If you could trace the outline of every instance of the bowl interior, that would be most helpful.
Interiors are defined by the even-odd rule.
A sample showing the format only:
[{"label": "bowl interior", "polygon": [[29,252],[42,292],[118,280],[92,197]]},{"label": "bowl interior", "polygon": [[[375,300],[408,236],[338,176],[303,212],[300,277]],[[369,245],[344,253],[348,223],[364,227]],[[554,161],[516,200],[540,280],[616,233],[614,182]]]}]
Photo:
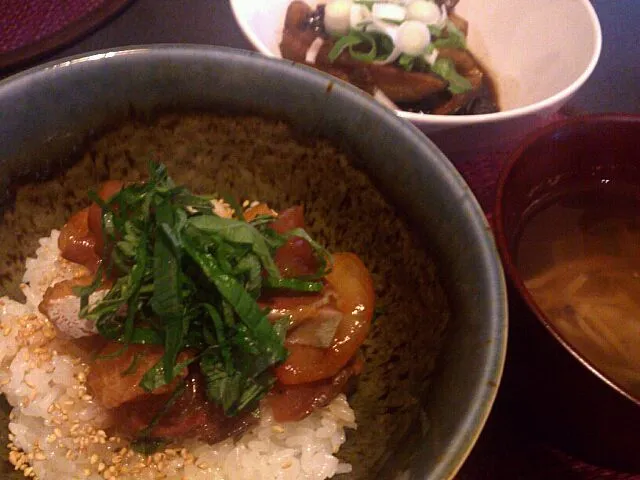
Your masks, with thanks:
[{"label": "bowl interior", "polygon": [[[4,259],[3,271],[12,273],[2,281],[2,290],[16,296],[25,258],[36,250],[38,238],[48,236],[50,231],[61,226],[71,213],[87,206],[87,192],[106,179],[140,180],[145,178],[148,158],[166,164],[176,182],[202,194],[224,190],[239,199],[265,199],[272,207],[281,210],[291,205],[304,204],[310,233],[332,251],[352,251],[361,256],[374,276],[379,314],[364,350],[367,367],[351,400],[358,415],[359,430],[341,454],[356,467],[352,478],[370,478],[381,474],[387,450],[398,451],[398,441],[409,433],[411,423],[420,422],[422,404],[451,313],[434,265],[419,243],[364,175],[351,167],[348,158],[328,143],[315,139],[298,140],[294,132],[285,124],[254,117],[221,117],[204,114],[160,115],[150,122],[130,121],[90,143],[80,161],[46,181],[30,182],[19,189],[13,209],[0,228],[0,257]],[[423,319],[421,328],[416,328],[419,317]],[[375,228],[370,227],[373,216],[376,220]]]},{"label": "bowl interior", "polygon": [[149,158],[166,162],[175,178],[199,192],[229,192],[241,198],[265,200],[277,208],[303,202],[311,231],[332,248],[356,251],[373,271],[381,310],[364,351],[368,362],[353,401],[360,425],[341,454],[355,465],[352,478],[452,478],[468,453],[488,416],[502,372],[506,337],[506,303],[501,268],[483,215],[465,184],[441,153],[413,128],[354,89],[308,69],[231,50],[194,47],[158,46],[100,53],[38,68],[0,84],[0,112],[5,113],[0,131],[4,140],[0,148],[4,186],[14,194],[4,198],[4,216],[0,231],[3,268],[1,294],[15,293],[24,260],[36,246],[37,238],[62,225],[67,214],[83,204],[88,189],[107,177],[139,179]]},{"label": "bowl interior", "polygon": [[461,0],[457,8],[460,14],[470,20],[469,46],[496,78],[501,107],[505,110],[512,110],[540,102],[561,92],[580,79],[589,66],[598,47],[597,29],[592,10],[588,1],[560,0],[546,4],[543,8],[526,0],[501,0],[484,3]]},{"label": "bowl interior", "polygon": [[[636,140],[640,130],[640,116],[604,115],[572,119],[554,124],[532,135],[524,145],[513,154],[499,181],[495,218],[497,240],[507,273],[520,294],[551,334],[556,338],[583,364],[615,389],[638,404],[640,399],[625,385],[610,375],[604,365],[594,362],[592,357],[587,358],[579,349],[574,340],[554,324],[540,307],[525,284],[524,272],[517,265],[519,237],[534,212],[551,198],[561,198],[577,188],[598,188],[604,184],[609,192],[626,193],[631,188],[635,196],[640,190],[640,169],[636,163],[640,149]],[[569,231],[568,224],[561,223],[554,231]],[[580,247],[576,245],[574,250],[579,251]]]}]

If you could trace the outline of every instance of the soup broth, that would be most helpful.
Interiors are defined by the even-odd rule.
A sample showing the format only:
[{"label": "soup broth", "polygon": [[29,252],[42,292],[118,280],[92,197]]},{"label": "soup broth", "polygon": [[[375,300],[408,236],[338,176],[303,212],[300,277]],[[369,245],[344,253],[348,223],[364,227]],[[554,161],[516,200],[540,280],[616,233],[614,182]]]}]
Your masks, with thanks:
[{"label": "soup broth", "polygon": [[528,216],[518,240],[516,261],[527,287],[537,304],[564,338],[603,374],[635,397],[640,399],[640,192],[637,188],[624,186],[614,182],[604,181],[596,187],[587,189],[568,189],[563,195],[543,201]]}]

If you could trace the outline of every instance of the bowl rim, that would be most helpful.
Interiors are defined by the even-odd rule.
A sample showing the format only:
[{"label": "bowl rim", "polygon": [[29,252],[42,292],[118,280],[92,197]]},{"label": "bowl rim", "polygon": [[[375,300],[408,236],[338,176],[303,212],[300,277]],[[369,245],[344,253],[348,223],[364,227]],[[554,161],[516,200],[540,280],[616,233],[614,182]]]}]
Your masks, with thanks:
[{"label": "bowl rim", "polygon": [[[548,110],[555,105],[561,106],[563,102],[571,97],[587,80],[593,72],[599,60],[602,49],[602,28],[595,9],[590,0],[578,0],[589,17],[594,48],[587,66],[571,84],[547,98],[524,106],[504,111],[486,114],[470,115],[438,115],[418,113],[399,110],[394,110],[397,115],[423,128],[431,127],[439,129],[447,129],[452,127],[482,124],[490,124],[504,121],[515,120],[529,115]],[[272,52],[264,42],[253,32],[245,18],[238,15],[235,5],[238,0],[230,0],[232,13],[243,34],[256,49],[262,54],[272,58],[282,58]]]},{"label": "bowl rim", "polygon": [[[447,445],[434,468],[423,478],[430,480],[452,479],[461,467],[476,443],[492,410],[503,374],[507,348],[508,316],[506,284],[504,274],[492,232],[484,212],[460,173],[436,146],[415,126],[399,117],[391,110],[376,102],[356,87],[310,67],[275,58],[270,58],[255,52],[220,46],[189,44],[145,44],[111,48],[78,54],[66,58],[56,59],[15,74],[0,81],[0,102],[9,101],[33,87],[53,81],[58,75],[69,75],[75,70],[103,68],[112,64],[128,63],[133,66],[137,60],[153,62],[187,58],[191,61],[214,62],[238,62],[244,65],[252,63],[254,69],[269,69],[301,79],[326,91],[327,81],[332,87],[332,91],[349,99],[354,105],[371,111],[380,119],[392,125],[403,140],[434,156],[433,167],[442,173],[442,178],[451,190],[477,237],[482,263],[487,266],[485,278],[488,291],[495,300],[487,307],[492,343],[482,343],[486,351],[486,360],[478,377],[476,390],[468,405],[464,421],[460,423],[451,435]],[[0,134],[4,130],[0,121]]]},{"label": "bowl rim", "polygon": [[498,179],[493,214],[493,224],[497,246],[502,260],[503,268],[507,277],[536,318],[551,336],[561,344],[571,356],[584,366],[588,370],[623,397],[640,407],[640,396],[636,397],[631,394],[616,381],[583,355],[577,349],[555,326],[537,303],[527,288],[516,266],[504,226],[504,216],[505,188],[513,172],[520,164],[522,155],[532,146],[539,141],[549,137],[560,131],[571,131],[576,127],[587,124],[601,124],[606,125],[626,123],[632,123],[640,126],[640,114],[618,113],[596,113],[561,119],[549,124],[529,134],[517,148],[508,157]]}]

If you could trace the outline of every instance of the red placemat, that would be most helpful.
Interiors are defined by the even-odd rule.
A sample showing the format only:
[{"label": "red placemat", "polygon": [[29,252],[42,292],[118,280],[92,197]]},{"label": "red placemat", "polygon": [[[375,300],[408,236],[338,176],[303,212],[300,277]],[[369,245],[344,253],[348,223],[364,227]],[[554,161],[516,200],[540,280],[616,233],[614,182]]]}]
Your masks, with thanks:
[{"label": "red placemat", "polygon": [[0,5],[0,69],[16,66],[68,44],[89,32],[123,9],[132,0],[1,0]]},{"label": "red placemat", "polygon": [[491,215],[495,204],[495,198],[498,178],[509,157],[510,151],[497,151],[492,153],[480,155],[474,159],[456,166],[458,170],[469,185],[480,204],[487,215]]}]

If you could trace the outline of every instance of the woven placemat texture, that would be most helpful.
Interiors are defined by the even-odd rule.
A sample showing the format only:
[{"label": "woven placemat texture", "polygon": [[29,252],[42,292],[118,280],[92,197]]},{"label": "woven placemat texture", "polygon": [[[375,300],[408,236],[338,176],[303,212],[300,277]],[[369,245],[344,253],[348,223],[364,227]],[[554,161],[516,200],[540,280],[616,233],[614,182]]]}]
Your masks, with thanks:
[{"label": "woven placemat texture", "polygon": [[124,9],[133,0],[0,0],[0,73],[4,74],[14,72],[41,58],[82,38]]},{"label": "woven placemat texture", "polygon": [[0,53],[6,53],[39,41],[61,30],[73,22],[81,18],[104,3],[106,0],[28,0],[1,0],[0,5]]}]

